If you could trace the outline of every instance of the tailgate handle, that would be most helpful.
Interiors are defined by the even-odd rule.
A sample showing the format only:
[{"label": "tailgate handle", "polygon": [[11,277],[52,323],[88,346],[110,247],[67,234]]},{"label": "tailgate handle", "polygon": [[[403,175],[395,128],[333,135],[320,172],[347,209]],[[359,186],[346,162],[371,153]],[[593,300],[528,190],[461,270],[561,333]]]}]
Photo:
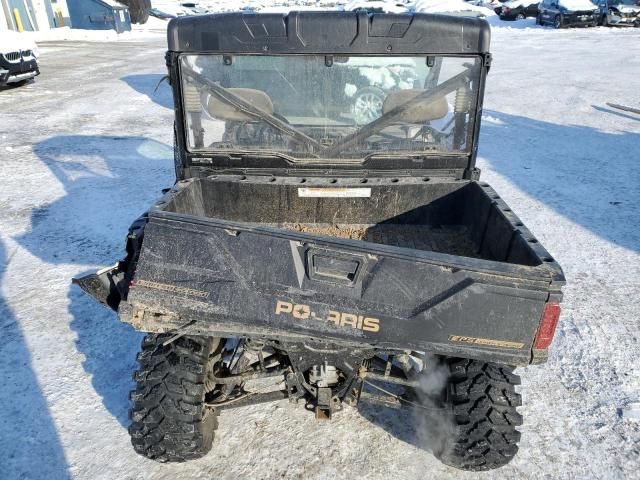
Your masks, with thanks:
[{"label": "tailgate handle", "polygon": [[336,283],[343,285],[353,285],[356,281],[361,271],[362,259],[358,257],[342,254],[335,254],[331,252],[319,252],[309,251],[307,257],[308,273],[310,278],[316,280],[321,280]]}]

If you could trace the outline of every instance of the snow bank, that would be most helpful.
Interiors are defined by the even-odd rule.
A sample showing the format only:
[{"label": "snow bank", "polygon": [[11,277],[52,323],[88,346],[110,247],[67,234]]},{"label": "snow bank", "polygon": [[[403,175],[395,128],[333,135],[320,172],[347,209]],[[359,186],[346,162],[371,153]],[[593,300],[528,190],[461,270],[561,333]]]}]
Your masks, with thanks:
[{"label": "snow bank", "polygon": [[149,34],[153,34],[161,32],[164,34],[166,30],[169,20],[167,19],[161,19],[154,17],[150,16],[147,22],[143,25],[138,25],[136,24],[132,25],[133,30],[132,31],[133,33],[138,35]]},{"label": "snow bank", "polygon": [[413,11],[425,13],[468,13],[480,15],[487,17],[495,15],[493,11],[487,8],[469,3],[462,0],[418,0],[415,4]]},{"label": "snow bank", "polygon": [[[139,39],[161,35],[165,35],[168,21],[151,17],[147,23],[143,25],[134,25],[131,32],[118,33],[114,30],[95,30],[75,29],[68,27],[62,27],[53,29],[46,31],[24,32],[20,33],[10,32],[19,38],[24,42],[69,41],[92,41],[99,42],[129,40]],[[0,36],[0,45],[4,46],[4,37]],[[6,32],[0,32],[3,36]]]},{"label": "snow bank", "polygon": [[[180,16],[198,14],[230,12],[233,11],[248,11],[276,13],[283,13],[293,10],[317,10],[336,9],[345,2],[335,1],[337,0],[282,0],[278,1],[260,0],[204,0],[191,2],[187,2],[172,0],[152,0],[152,7],[162,13],[174,16]],[[195,8],[190,5],[195,3]],[[381,3],[390,3],[381,1]]]},{"label": "snow bank", "polygon": [[377,10],[390,13],[420,12],[429,13],[449,13],[479,15],[487,17],[495,15],[490,8],[474,5],[463,0],[419,0],[415,2],[402,0],[352,0],[348,1],[332,0],[283,0],[270,2],[266,0],[205,0],[194,2],[184,2],[173,0],[153,0],[152,6],[156,10],[164,14],[175,16],[236,11],[251,11],[265,13],[284,13],[294,10],[335,10],[352,11],[360,9]]},{"label": "snow bank", "polygon": [[536,30],[543,34],[548,33],[548,29],[542,26],[536,25],[536,20],[533,18],[527,18],[522,20],[506,21],[501,20],[498,15],[494,15],[486,19],[490,25],[492,30],[501,30],[512,31],[525,29],[528,30]]},{"label": "snow bank", "polygon": [[149,31],[138,31],[126,32],[119,34],[114,30],[92,30],[74,29],[67,27],[62,27],[47,31],[33,32],[24,32],[21,34],[39,42],[54,41],[89,41],[102,42],[124,40],[130,40],[136,38],[148,36]]},{"label": "snow bank", "polygon": [[[510,0],[510,1],[500,4],[504,7],[515,8],[520,6],[525,7],[527,7],[531,5],[541,3],[537,0]],[[589,0],[584,0],[587,1]]]}]

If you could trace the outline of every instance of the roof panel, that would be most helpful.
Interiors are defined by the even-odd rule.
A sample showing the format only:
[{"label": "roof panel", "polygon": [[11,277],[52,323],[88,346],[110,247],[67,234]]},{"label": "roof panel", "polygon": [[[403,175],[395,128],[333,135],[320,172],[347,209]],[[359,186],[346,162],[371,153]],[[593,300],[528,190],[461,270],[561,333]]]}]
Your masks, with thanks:
[{"label": "roof panel", "polygon": [[171,20],[168,30],[169,51],[182,52],[258,53],[344,54],[480,54],[489,52],[490,30],[488,23],[482,19],[430,14],[369,14],[362,12],[314,12],[304,11],[285,14],[234,13],[181,17]]}]

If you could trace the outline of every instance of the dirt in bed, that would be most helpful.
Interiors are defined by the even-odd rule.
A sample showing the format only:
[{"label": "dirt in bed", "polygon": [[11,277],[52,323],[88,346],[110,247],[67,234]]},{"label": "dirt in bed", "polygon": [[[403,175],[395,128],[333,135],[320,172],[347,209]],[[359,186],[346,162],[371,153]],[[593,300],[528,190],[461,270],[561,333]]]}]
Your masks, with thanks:
[{"label": "dirt in bed", "polygon": [[458,225],[433,226],[427,225],[381,224],[370,226],[359,225],[317,224],[304,224],[297,223],[282,225],[287,229],[310,234],[326,235],[341,238],[357,240],[363,240],[375,243],[415,249],[445,253],[462,256],[480,258],[475,245],[469,237],[468,231],[464,226]]},{"label": "dirt in bed", "polygon": [[294,224],[287,224],[283,225],[284,228],[304,233],[326,235],[341,238],[359,240],[365,240],[368,231],[368,227],[360,227],[348,225],[312,225],[296,223]]}]

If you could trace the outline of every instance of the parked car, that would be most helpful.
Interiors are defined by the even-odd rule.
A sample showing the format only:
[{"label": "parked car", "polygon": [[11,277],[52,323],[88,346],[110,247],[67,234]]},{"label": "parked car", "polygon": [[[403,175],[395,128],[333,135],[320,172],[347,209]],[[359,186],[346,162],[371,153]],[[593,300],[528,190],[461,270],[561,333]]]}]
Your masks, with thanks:
[{"label": "parked car", "polygon": [[593,0],[594,4],[599,7],[599,24],[605,26],[631,26],[640,27],[640,0]]},{"label": "parked car", "polygon": [[528,17],[536,18],[539,12],[538,5],[538,0],[513,0],[502,3],[501,7],[496,7],[501,11],[497,12],[501,20],[522,20]]},{"label": "parked car", "polygon": [[504,3],[511,1],[512,0],[491,0],[491,1],[485,4],[484,6],[493,10],[497,15],[501,14],[502,7]]},{"label": "parked car", "polygon": [[7,32],[0,32],[0,88],[9,84],[21,84],[40,74],[37,62],[38,50],[36,44],[25,35],[9,31]]},{"label": "parked car", "polygon": [[539,12],[536,22],[540,25],[550,24],[557,28],[561,28],[569,26],[597,26],[599,17],[600,10],[592,3],[588,0],[543,0],[539,6]]}]

